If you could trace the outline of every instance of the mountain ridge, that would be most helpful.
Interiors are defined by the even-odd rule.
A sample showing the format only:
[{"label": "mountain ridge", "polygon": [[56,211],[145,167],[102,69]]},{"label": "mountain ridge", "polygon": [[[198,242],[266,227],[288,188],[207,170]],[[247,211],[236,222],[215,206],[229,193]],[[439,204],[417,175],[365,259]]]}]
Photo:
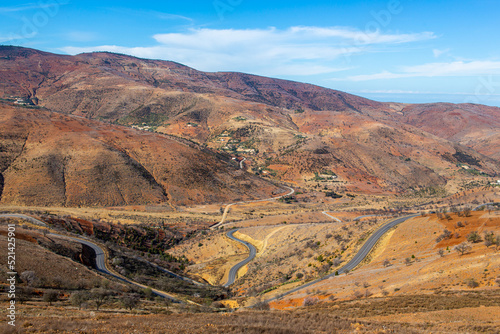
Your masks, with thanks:
[{"label": "mountain ridge", "polygon": [[[464,173],[474,173],[494,176],[500,174],[500,122],[500,108],[469,104],[411,104],[378,102],[342,92],[313,85],[235,72],[202,72],[175,62],[143,59],[130,56],[105,52],[79,54],[75,56],[59,55],[29,49],[0,47],[0,97],[15,103],[40,106],[60,113],[182,137],[219,151],[248,158],[248,170],[259,175],[297,184],[306,184],[326,169],[339,178],[327,184],[330,190],[384,193],[400,193],[408,190],[447,185],[450,180],[467,177]],[[464,161],[480,161],[472,169],[464,172]]]}]

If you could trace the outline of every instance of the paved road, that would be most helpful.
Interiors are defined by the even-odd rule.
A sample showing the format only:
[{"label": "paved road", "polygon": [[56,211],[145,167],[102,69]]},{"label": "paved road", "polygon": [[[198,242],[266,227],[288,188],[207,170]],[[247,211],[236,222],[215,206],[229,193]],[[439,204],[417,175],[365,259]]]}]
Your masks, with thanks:
[{"label": "paved road", "polygon": [[221,226],[224,222],[231,206],[238,204],[242,204],[260,202],[269,201],[279,199],[283,197],[292,195],[295,191],[293,188],[286,186],[282,186],[285,188],[289,189],[289,192],[286,194],[271,198],[264,199],[258,200],[254,200],[237,202],[228,204],[225,209],[223,213],[223,215],[220,222],[212,226],[211,225],[211,229],[215,229]]},{"label": "paved road", "polygon": [[[92,242],[80,238],[76,238],[64,235],[53,233],[47,233],[48,236],[56,237],[80,243],[85,245],[93,249],[96,255],[96,269],[101,272],[116,278],[127,283],[143,288],[147,288],[149,287],[128,279],[109,270],[106,265],[106,255],[103,249],[98,245]],[[27,220],[35,224],[47,227],[49,226],[47,224],[37,219],[30,216],[19,214],[0,214],[0,218],[18,218]],[[156,289],[152,289],[153,293],[157,295],[171,300],[175,302],[184,302],[167,293]]]},{"label": "paved road", "polygon": [[[98,245],[92,242],[83,239],[70,237],[65,235],[61,235],[52,233],[47,234],[49,235],[77,242],[85,245],[91,247],[94,251],[96,255],[96,269],[101,272],[122,281],[136,286],[145,289],[150,287],[136,282],[129,279],[114,272],[109,270],[106,265],[106,254],[102,248]],[[166,292],[151,288],[151,289],[154,294],[178,303],[184,302],[167,293]]]},{"label": "paved road", "polygon": [[246,246],[249,250],[249,256],[231,268],[228,275],[228,281],[222,286],[227,287],[233,284],[236,279],[237,272],[245,265],[254,259],[257,253],[256,248],[251,244],[245,241],[241,240],[237,238],[232,235],[238,230],[236,229],[230,231],[225,235],[231,239],[235,241],[239,242]]},{"label": "paved road", "polygon": [[[356,255],[345,265],[338,270],[339,275],[346,272],[351,270],[358,266],[365,258],[380,238],[388,231],[395,226],[404,222],[409,219],[414,218],[420,214],[414,214],[412,215],[406,216],[394,219],[389,222],[375,231],[360,249]],[[331,278],[335,276],[335,272],[325,276],[290,290],[280,295],[284,296],[306,288],[323,280]],[[272,297],[264,302],[270,302],[277,299],[277,297]]]},{"label": "paved road", "polygon": [[485,206],[492,205],[496,206],[500,206],[500,202],[489,202],[491,203],[487,203],[479,205],[472,210],[475,211],[479,211],[479,209]]},{"label": "paved road", "polygon": [[338,222],[342,223],[342,221],[336,217],[332,216],[325,211],[324,211],[321,213],[337,221]]}]

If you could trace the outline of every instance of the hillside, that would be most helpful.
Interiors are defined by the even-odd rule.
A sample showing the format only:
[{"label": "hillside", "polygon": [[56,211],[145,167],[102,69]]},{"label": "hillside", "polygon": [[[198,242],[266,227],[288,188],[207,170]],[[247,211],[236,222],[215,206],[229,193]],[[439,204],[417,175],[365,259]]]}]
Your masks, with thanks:
[{"label": "hillside", "polygon": [[[500,216],[498,211],[476,211],[469,214],[457,213],[425,215],[417,217],[402,224],[387,234],[363,264],[348,274],[323,281],[313,285],[308,289],[297,292],[273,304],[277,308],[286,308],[293,305],[300,306],[307,295],[315,295],[324,301],[328,295],[333,295],[338,299],[358,299],[370,297],[400,296],[429,295],[445,292],[460,293],[475,289],[478,293],[488,291],[498,293],[498,288],[500,273],[500,258],[499,249],[494,245],[488,245],[484,242],[487,234],[499,235],[500,227]],[[463,255],[455,250],[456,246],[465,242],[471,247]],[[468,236],[474,231],[481,237],[475,242],[468,242]],[[449,231],[449,235],[442,232]]]},{"label": "hillside", "polygon": [[194,203],[227,202],[232,200],[268,197],[279,189],[260,179],[242,171],[234,164],[230,164],[209,151],[182,143],[165,136],[38,109],[15,107],[0,102],[0,170],[1,174],[0,193],[2,204],[52,206],[106,206],[140,204],[186,205]]},{"label": "hillside", "polygon": [[0,97],[21,104],[34,104],[58,112],[187,138],[220,151],[247,157],[246,167],[255,173],[278,180],[302,184],[309,180],[324,181],[323,174],[332,176],[326,186],[332,190],[390,194],[446,186],[451,180],[468,178],[472,175],[500,175],[498,135],[500,109],[486,106],[441,104],[415,105],[376,102],[349,94],[312,85],[239,73],[204,73],[174,62],[141,59],[124,55],[108,53],[94,53],[64,56],[16,47],[0,47]]}]

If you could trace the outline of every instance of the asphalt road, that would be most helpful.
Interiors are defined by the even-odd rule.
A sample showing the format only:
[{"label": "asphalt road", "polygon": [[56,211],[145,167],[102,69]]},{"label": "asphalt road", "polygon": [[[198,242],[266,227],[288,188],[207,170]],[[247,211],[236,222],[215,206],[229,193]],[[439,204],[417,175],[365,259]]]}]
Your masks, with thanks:
[{"label": "asphalt road", "polygon": [[[106,260],[106,255],[103,249],[98,245],[86,240],[58,234],[54,233],[47,233],[48,236],[56,237],[84,244],[89,247],[93,249],[96,255],[96,269],[101,272],[105,274],[113,277],[127,283],[143,288],[149,288],[146,286],[128,279],[122,276],[116,274],[107,269],[105,262]],[[18,218],[27,220],[35,224],[47,227],[49,226],[47,224],[33,217],[21,214],[0,214],[0,218]],[[177,299],[173,296],[160,290],[152,289],[153,293],[157,295],[171,300],[175,302],[183,302]]]},{"label": "asphalt road", "polygon": [[[48,235],[56,236],[65,239],[77,242],[88,246],[92,248],[96,255],[96,264],[97,270],[103,273],[111,276],[126,283],[134,285],[144,289],[149,287],[131,280],[123,276],[115,274],[108,269],[106,265],[106,255],[104,251],[100,246],[89,241],[83,239],[70,237],[68,236],[51,233]],[[152,292],[156,295],[166,298],[174,302],[183,302],[177,299],[173,296],[169,294],[162,291],[151,288]]]},{"label": "asphalt road", "polygon": [[[393,227],[419,215],[420,214],[415,214],[394,219],[380,228],[371,235],[370,237],[360,249],[356,255],[345,265],[338,270],[339,275],[353,269],[361,263],[369,253],[374,246],[381,237]],[[326,279],[333,278],[337,273],[332,273],[325,276],[290,290],[280,295],[281,297],[290,294],[306,288],[310,286]],[[277,299],[277,297],[272,297],[264,302],[270,302]]]},{"label": "asphalt road", "polygon": [[249,250],[249,256],[231,268],[228,275],[228,281],[222,286],[227,287],[233,284],[236,279],[236,277],[238,270],[248,263],[254,259],[257,253],[256,248],[251,244],[245,241],[241,240],[237,238],[232,235],[238,230],[236,229],[230,231],[225,235],[231,239],[241,243],[246,246]]},{"label": "asphalt road", "polygon": [[499,206],[500,208],[500,202],[489,202],[491,203],[486,203],[479,205],[472,210],[475,211],[480,211],[478,210],[482,208],[482,207],[491,205],[492,206]]}]

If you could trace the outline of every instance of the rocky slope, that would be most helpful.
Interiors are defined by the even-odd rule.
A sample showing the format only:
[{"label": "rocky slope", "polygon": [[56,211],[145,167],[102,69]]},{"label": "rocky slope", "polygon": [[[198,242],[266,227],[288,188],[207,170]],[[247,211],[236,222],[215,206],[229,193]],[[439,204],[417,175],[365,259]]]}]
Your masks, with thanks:
[{"label": "rocky slope", "polygon": [[279,189],[264,181],[239,169],[236,164],[230,164],[208,150],[179,142],[165,136],[39,109],[15,107],[0,102],[0,171],[2,176],[0,191],[1,203],[28,205],[101,206],[168,203],[174,206],[212,202],[227,202],[232,200],[268,197]]},{"label": "rocky slope", "polygon": [[[120,54],[98,53],[64,56],[16,47],[0,47],[0,97],[19,103],[35,104],[57,112],[185,137],[218,150],[248,157],[248,166],[261,175],[274,175],[281,180],[301,183],[325,172],[329,175],[336,175],[349,190],[390,193],[436,186],[443,186],[452,178],[461,177],[468,173],[494,176],[500,173],[499,121],[500,109],[477,105],[428,104],[416,105],[377,102],[341,92],[311,85],[239,73],[204,73],[173,62],[141,59]],[[467,173],[461,168],[466,165]]]}]

